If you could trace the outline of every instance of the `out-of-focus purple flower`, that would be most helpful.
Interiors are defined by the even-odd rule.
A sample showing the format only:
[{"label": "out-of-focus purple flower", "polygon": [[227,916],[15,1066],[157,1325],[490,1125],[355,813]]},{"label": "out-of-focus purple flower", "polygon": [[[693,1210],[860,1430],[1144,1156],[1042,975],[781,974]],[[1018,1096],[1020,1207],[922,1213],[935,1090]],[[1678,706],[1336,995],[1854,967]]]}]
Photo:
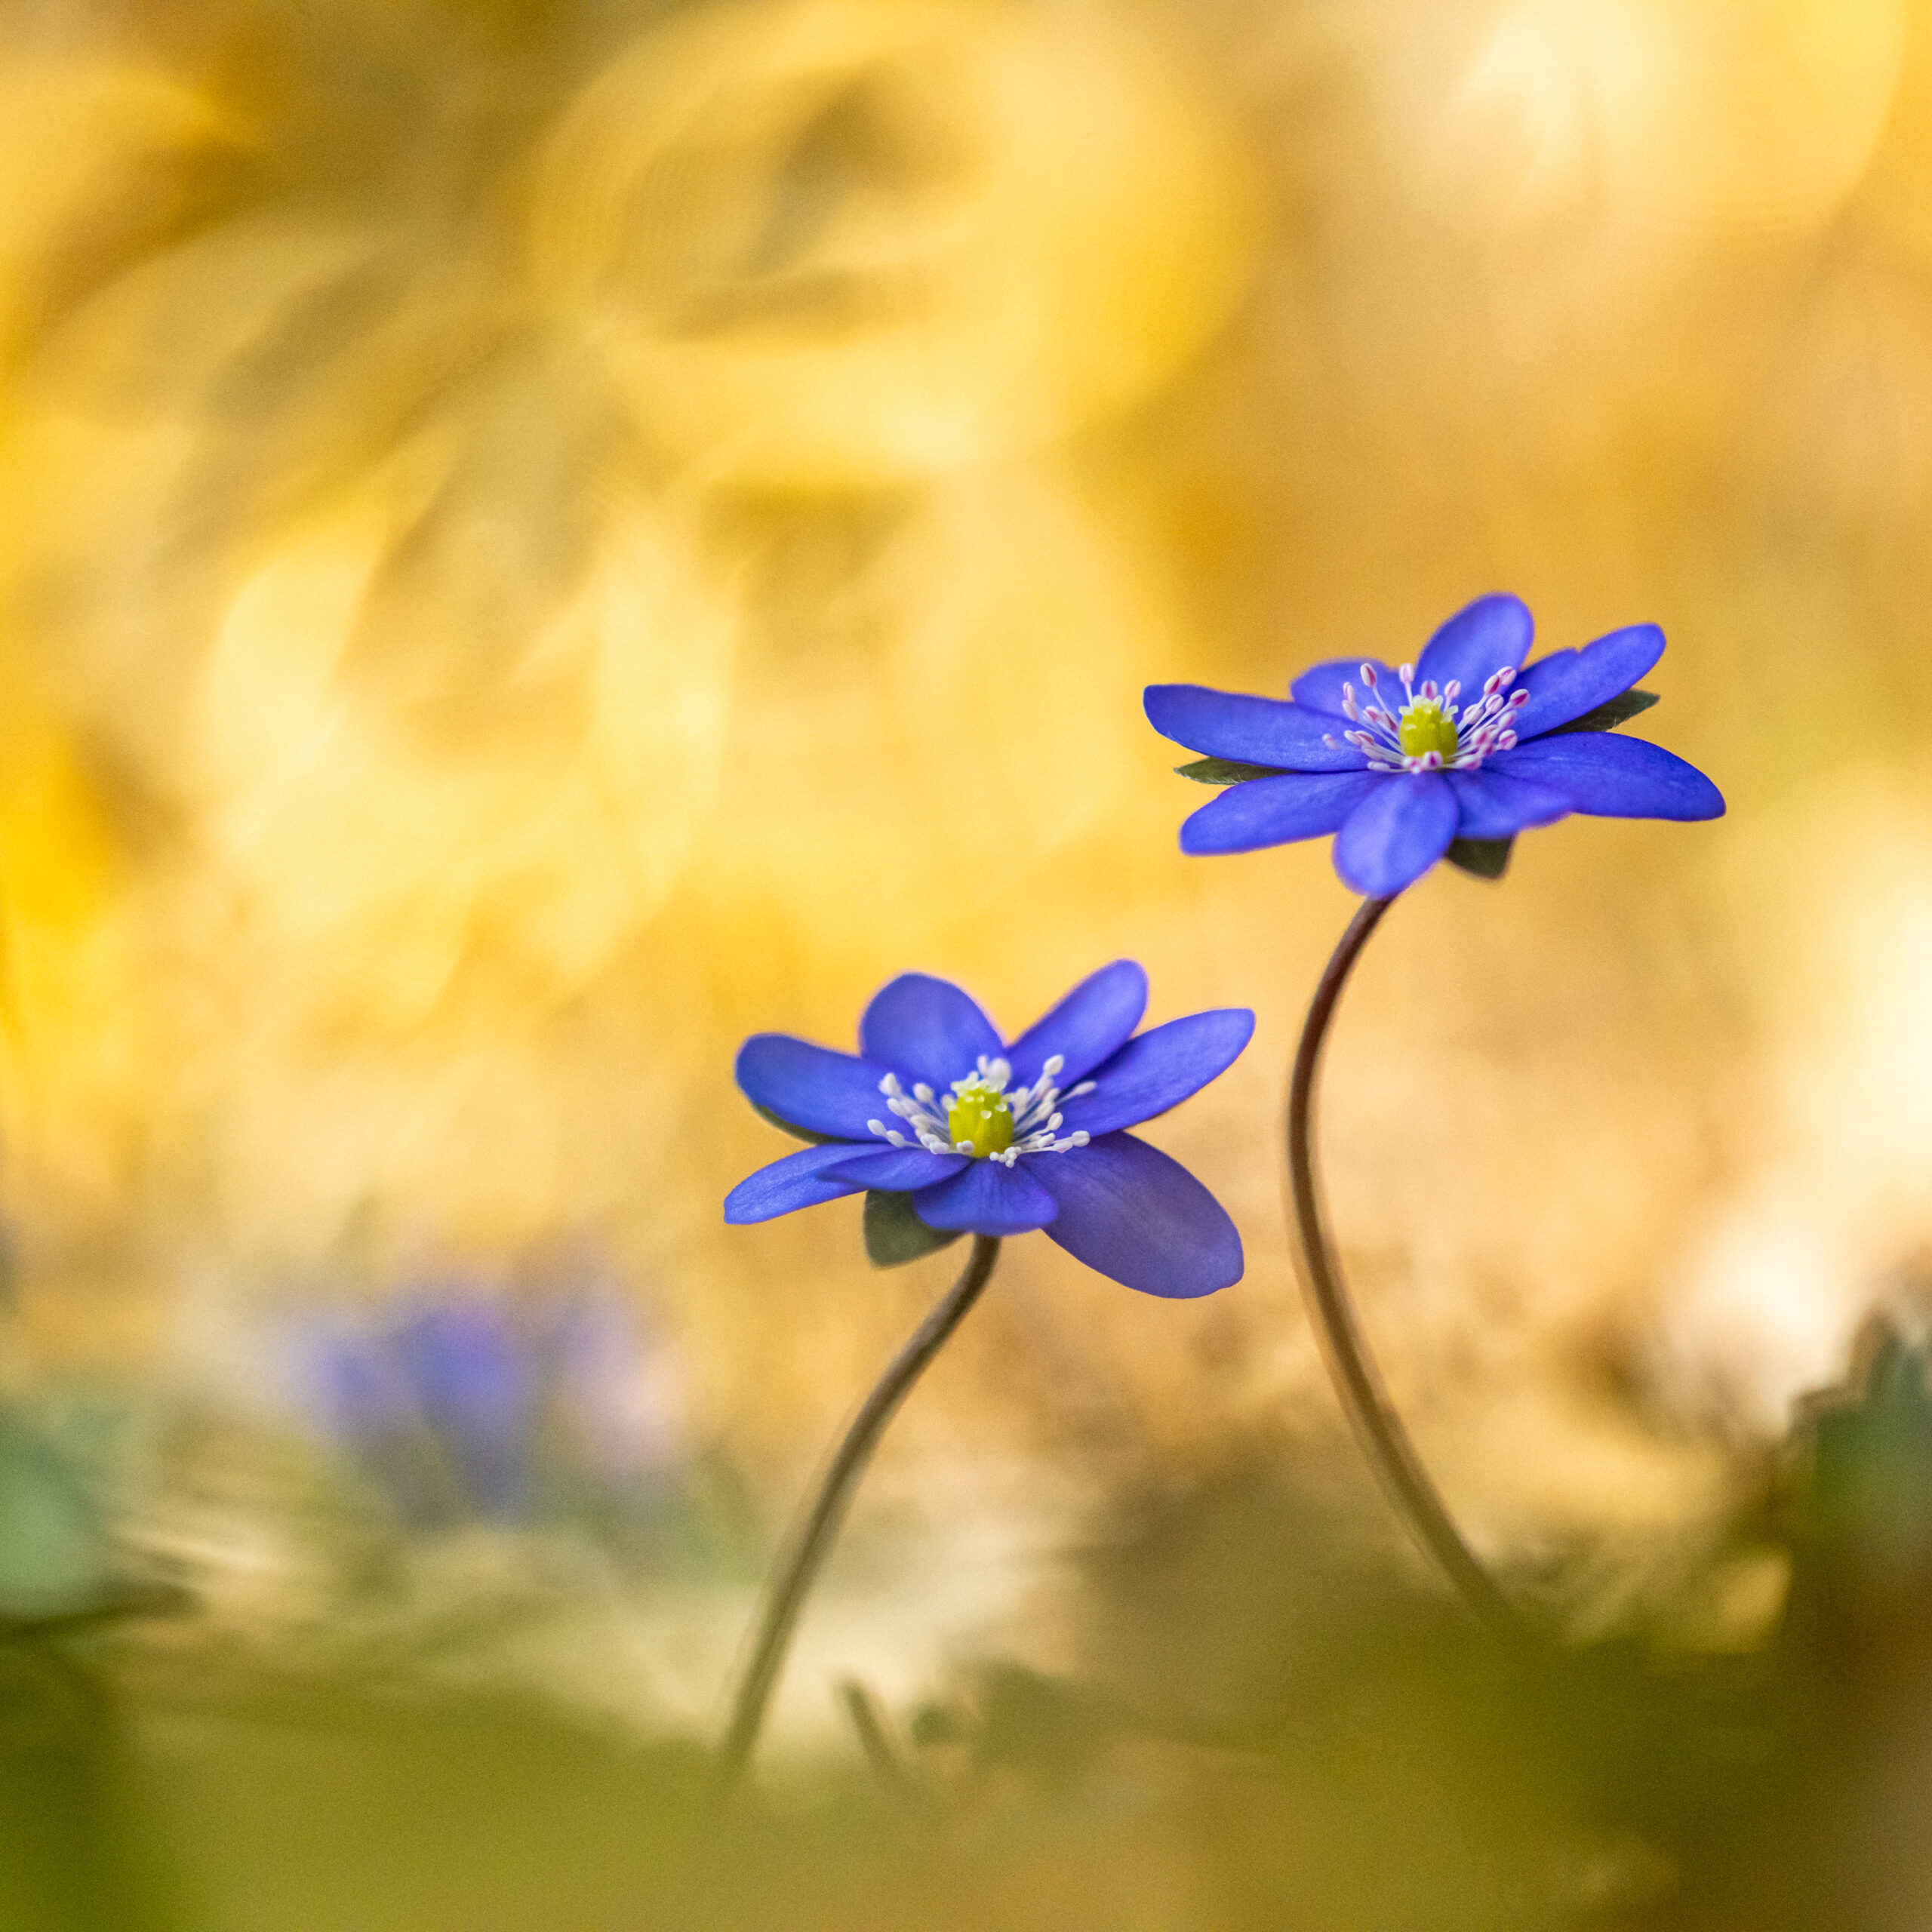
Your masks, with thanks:
[{"label": "out-of-focus purple flower", "polygon": [[1189,854],[1234,853],[1334,834],[1335,869],[1350,888],[1373,898],[1398,894],[1433,866],[1456,844],[1500,848],[1520,832],[1574,814],[1690,820],[1721,816],[1725,802],[1709,779],[1660,746],[1615,735],[1612,728],[1654,700],[1632,688],[1661,657],[1666,639],[1656,625],[1635,625],[1527,664],[1534,626],[1528,609],[1514,596],[1491,595],[1469,605],[1439,628],[1414,666],[1339,660],[1318,665],[1295,679],[1287,701],[1180,685],[1149,687],[1143,701],[1149,719],[1162,734],[1208,756],[1213,770],[1185,770],[1230,789],[1186,820],[1180,843]]},{"label": "out-of-focus purple flower", "polygon": [[485,1515],[510,1516],[522,1513],[529,1500],[532,1435],[539,1395],[540,1363],[528,1337],[515,1326],[503,1304],[480,1294],[460,1294],[417,1308],[391,1334],[392,1346],[426,1423],[449,1457],[453,1475]]},{"label": "out-of-focus purple flower", "polygon": [[420,1287],[361,1321],[337,1315],[312,1334],[303,1351],[306,1382],[324,1427],[386,1493],[403,1520],[425,1527],[478,1518],[506,1523],[528,1521],[596,1494],[622,1495],[674,1461],[681,1431],[675,1389],[661,1349],[650,1347],[635,1314],[614,1287],[598,1283],[558,1296],[518,1297],[466,1282]]}]

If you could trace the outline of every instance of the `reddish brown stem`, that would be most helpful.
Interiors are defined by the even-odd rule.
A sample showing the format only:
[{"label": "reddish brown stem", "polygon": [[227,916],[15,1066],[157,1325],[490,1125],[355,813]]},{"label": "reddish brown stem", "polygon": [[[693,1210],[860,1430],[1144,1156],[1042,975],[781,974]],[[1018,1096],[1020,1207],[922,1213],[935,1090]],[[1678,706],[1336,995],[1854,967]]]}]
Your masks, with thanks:
[{"label": "reddish brown stem", "polygon": [[959,1278],[897,1356],[860,1408],[828,1466],[813,1501],[790,1538],[786,1555],[774,1573],[751,1652],[734,1697],[731,1718],[717,1761],[713,1797],[719,1804],[729,1797],[746,1770],[805,1598],[841,1523],[854,1492],[887,1426],[912,1387],[983,1293],[992,1275],[1001,1245],[998,1238],[975,1235],[968,1263]]},{"label": "reddish brown stem", "polygon": [[1364,1452],[1411,1531],[1472,1609],[1491,1628],[1515,1638],[1525,1634],[1520,1616],[1460,1535],[1389,1397],[1323,1226],[1312,1146],[1313,1097],[1320,1057],[1344,985],[1364,946],[1393,901],[1370,898],[1360,906],[1328,962],[1310,1005],[1294,1060],[1287,1115],[1288,1160],[1304,1286],[1335,1387]]}]

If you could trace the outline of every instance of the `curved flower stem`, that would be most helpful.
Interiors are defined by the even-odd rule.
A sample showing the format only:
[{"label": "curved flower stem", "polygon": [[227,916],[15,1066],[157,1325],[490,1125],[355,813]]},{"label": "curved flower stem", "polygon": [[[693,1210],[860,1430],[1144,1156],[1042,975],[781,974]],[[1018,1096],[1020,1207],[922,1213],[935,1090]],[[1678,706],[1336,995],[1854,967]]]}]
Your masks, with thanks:
[{"label": "curved flower stem", "polygon": [[731,1719],[715,1767],[714,1799],[721,1804],[735,1789],[749,1758],[802,1605],[842,1521],[853,1493],[888,1424],[912,1387],[980,1296],[991,1277],[1001,1245],[998,1238],[975,1236],[970,1257],[961,1276],[893,1361],[857,1414],[827,1467],[815,1498],[792,1534],[788,1550],[772,1575],[755,1641],[734,1699]]},{"label": "curved flower stem", "polygon": [[1294,1060],[1287,1117],[1288,1158],[1306,1288],[1321,1336],[1332,1379],[1362,1447],[1414,1537],[1444,1571],[1472,1610],[1492,1629],[1517,1637],[1524,1634],[1521,1618],[1459,1534],[1388,1396],[1323,1228],[1312,1158],[1311,1112],[1319,1057],[1344,985],[1358,957],[1393,900],[1365,900],[1329,960],[1312,1002]]}]

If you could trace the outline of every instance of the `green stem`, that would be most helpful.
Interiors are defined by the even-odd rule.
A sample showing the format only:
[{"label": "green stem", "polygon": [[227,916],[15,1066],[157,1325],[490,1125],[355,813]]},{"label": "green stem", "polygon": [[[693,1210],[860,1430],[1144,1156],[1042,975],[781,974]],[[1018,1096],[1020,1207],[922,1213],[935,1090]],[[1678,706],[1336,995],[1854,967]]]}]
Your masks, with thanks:
[{"label": "green stem", "polygon": [[734,1791],[746,1767],[805,1598],[844,1518],[853,1494],[888,1424],[912,1387],[983,1293],[991,1276],[1001,1247],[998,1238],[976,1235],[967,1266],[958,1280],[893,1361],[857,1414],[827,1467],[814,1501],[798,1524],[768,1587],[761,1620],[734,1700],[731,1718],[715,1764],[715,1797],[721,1803]]},{"label": "green stem", "polygon": [[1329,960],[1312,1002],[1294,1060],[1287,1117],[1288,1160],[1306,1289],[1334,1385],[1364,1452],[1411,1531],[1475,1613],[1492,1629],[1518,1638],[1526,1634],[1520,1615],[1469,1548],[1449,1515],[1386,1391],[1323,1226],[1312,1147],[1313,1096],[1319,1059],[1343,986],[1364,946],[1393,901],[1384,897],[1364,901]]}]

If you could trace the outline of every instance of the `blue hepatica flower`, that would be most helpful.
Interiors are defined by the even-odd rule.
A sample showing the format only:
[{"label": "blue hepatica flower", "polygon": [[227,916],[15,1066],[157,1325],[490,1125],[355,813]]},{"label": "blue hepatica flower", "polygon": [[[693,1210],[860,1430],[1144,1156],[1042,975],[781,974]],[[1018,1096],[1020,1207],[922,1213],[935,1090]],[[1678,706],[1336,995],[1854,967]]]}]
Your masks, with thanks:
[{"label": "blue hepatica flower", "polygon": [[1665,637],[1656,625],[1635,625],[1527,665],[1534,625],[1528,609],[1514,596],[1490,595],[1472,603],[1440,627],[1414,666],[1339,660],[1317,665],[1294,681],[1289,702],[1181,685],[1149,687],[1145,709],[1157,731],[1215,761],[1189,774],[1232,788],[1186,820],[1180,842],[1189,854],[1233,853],[1335,833],[1334,866],[1347,885],[1374,898],[1399,893],[1445,855],[1466,858],[1573,813],[1691,821],[1721,816],[1725,804],[1716,787],[1695,768],[1657,745],[1614,735],[1611,728],[1656,700],[1633,688],[1663,654]]},{"label": "blue hepatica flower", "polygon": [[471,1283],[425,1284],[370,1320],[336,1315],[297,1334],[297,1371],[324,1426],[388,1497],[404,1521],[425,1528],[478,1519],[507,1524],[528,1521],[570,1503],[634,1495],[666,1472],[675,1454],[675,1393],[615,1286],[596,1281],[564,1295],[514,1300]]},{"label": "blue hepatica flower", "polygon": [[728,1223],[752,1223],[863,1190],[906,1198],[918,1222],[941,1240],[962,1232],[1001,1237],[1040,1229],[1079,1260],[1128,1287],[1164,1297],[1198,1297],[1236,1281],[1244,1269],[1241,1244],[1231,1220],[1204,1187],[1170,1157],[1123,1131],[1167,1111],[1226,1069],[1251,1038],[1254,1015],[1238,1008],[1201,1013],[1133,1036],[1147,1004],[1146,976],[1136,962],[1120,960],[1096,973],[1010,1045],[967,993],[942,979],[906,974],[884,986],[865,1011],[857,1057],[777,1033],[753,1035],[740,1050],[735,1072],[742,1091],[776,1123],[818,1143],[764,1167],[733,1189],[724,1204]]}]

